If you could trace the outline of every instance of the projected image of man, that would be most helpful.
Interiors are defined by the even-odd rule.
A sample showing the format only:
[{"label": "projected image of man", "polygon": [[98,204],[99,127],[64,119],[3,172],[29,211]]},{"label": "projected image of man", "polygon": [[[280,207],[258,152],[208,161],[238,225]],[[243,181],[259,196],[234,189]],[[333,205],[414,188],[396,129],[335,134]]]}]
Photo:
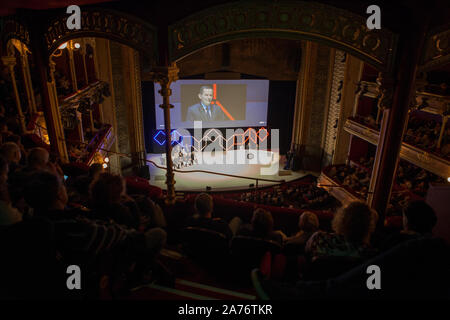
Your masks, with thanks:
[{"label": "projected image of man", "polygon": [[200,88],[198,96],[201,102],[193,105],[188,108],[186,119],[188,121],[223,121],[227,119],[224,113],[220,107],[211,103],[213,98],[213,88],[209,86],[202,86]]}]

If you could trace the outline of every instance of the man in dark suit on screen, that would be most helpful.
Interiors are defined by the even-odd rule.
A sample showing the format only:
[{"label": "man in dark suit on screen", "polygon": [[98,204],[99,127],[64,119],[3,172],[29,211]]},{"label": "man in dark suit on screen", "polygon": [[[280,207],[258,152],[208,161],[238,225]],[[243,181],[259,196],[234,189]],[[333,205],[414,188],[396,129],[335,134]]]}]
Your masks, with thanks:
[{"label": "man in dark suit on screen", "polygon": [[213,97],[213,91],[212,87],[208,86],[202,86],[200,88],[198,96],[200,100],[200,103],[193,105],[189,107],[187,112],[186,121],[223,121],[227,119],[224,113],[220,107],[216,105],[211,104]]}]

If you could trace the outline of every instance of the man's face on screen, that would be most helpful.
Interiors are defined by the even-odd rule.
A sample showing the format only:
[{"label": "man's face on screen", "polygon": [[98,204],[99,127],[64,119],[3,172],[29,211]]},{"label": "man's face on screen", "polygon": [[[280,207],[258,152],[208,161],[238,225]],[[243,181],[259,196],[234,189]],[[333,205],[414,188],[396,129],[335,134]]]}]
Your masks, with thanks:
[{"label": "man's face on screen", "polygon": [[203,92],[198,94],[201,101],[205,106],[209,106],[213,98],[213,90],[211,89],[203,89]]}]

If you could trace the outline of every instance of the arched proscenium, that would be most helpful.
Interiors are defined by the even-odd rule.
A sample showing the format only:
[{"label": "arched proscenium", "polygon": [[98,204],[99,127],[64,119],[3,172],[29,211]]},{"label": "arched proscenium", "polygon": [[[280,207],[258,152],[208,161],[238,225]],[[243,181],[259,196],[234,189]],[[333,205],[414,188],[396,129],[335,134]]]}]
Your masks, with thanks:
[{"label": "arched proscenium", "polygon": [[67,41],[72,39],[84,37],[100,37],[119,42],[135,49],[143,53],[155,62],[157,58],[157,32],[155,27],[136,17],[127,15],[111,10],[87,8],[81,10],[81,30],[69,30],[66,24],[69,14],[63,14],[50,23],[44,36],[46,42],[48,54],[49,55],[62,44]]},{"label": "arched proscenium", "polygon": [[1,27],[0,32],[2,36],[1,41],[2,48],[2,52],[7,53],[7,47],[9,40],[14,39],[18,40],[29,48],[30,48],[30,36],[26,25],[17,19],[11,18],[2,18],[2,22],[0,26]]},{"label": "arched proscenium", "polygon": [[169,53],[171,61],[176,61],[198,50],[208,46],[232,40],[247,38],[283,38],[297,40],[302,39],[316,41],[344,50],[383,71],[390,71],[397,41],[396,35],[385,28],[378,30],[369,30],[366,25],[367,16],[360,16],[351,12],[320,3],[298,1],[294,2],[272,1],[264,2],[248,1],[227,4],[210,8],[192,15],[174,24],[169,27]]}]

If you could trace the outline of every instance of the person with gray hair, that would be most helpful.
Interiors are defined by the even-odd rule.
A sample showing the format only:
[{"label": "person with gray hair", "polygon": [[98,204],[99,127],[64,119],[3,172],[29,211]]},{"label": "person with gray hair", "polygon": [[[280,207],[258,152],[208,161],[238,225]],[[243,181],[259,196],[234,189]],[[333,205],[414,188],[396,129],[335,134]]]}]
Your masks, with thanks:
[{"label": "person with gray hair", "polygon": [[49,161],[49,154],[47,150],[43,148],[39,147],[37,147],[30,150],[28,156],[28,167],[32,170],[45,170]]},{"label": "person with gray hair", "polygon": [[4,156],[7,161],[9,166],[9,170],[10,174],[14,172],[20,168],[19,161],[20,163],[21,156],[21,152],[19,147],[16,143],[12,142],[4,142],[0,147],[0,155]]}]

